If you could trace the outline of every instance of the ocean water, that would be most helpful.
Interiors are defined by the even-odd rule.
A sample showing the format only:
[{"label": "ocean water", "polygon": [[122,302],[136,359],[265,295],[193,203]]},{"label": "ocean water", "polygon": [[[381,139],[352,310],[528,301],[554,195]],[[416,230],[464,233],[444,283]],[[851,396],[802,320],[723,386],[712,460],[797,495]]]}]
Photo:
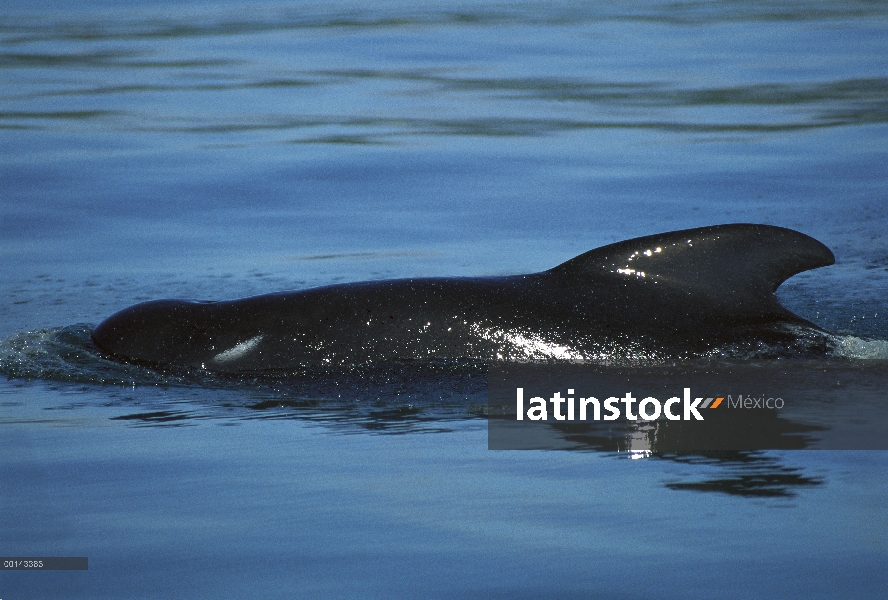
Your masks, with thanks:
[{"label": "ocean water", "polygon": [[88,347],[89,328],[119,309],[154,298],[221,299],[349,281],[405,277],[526,273],[546,269],[599,245],[653,233],[720,223],[751,222],[791,227],[821,240],[836,253],[836,265],[792,277],[777,292],[786,307],[842,337],[843,375],[863,386],[888,357],[888,8],[873,2],[609,2],[57,2],[40,5],[13,0],[0,7],[0,464],[0,554],[7,556],[89,556],[89,571],[0,572],[0,598],[419,597],[517,598],[762,597],[882,597],[888,580],[888,453],[880,451],[781,451],[674,457],[596,452],[488,451],[483,376],[428,370],[407,381],[361,375],[305,382],[207,381],[131,368],[100,360]]}]

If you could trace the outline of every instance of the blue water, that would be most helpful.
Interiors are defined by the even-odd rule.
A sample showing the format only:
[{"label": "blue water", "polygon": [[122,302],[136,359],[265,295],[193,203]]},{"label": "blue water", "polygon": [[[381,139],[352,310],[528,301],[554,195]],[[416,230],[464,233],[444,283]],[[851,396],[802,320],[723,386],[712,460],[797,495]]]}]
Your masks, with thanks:
[{"label": "blue water", "polygon": [[0,555],[89,556],[89,572],[0,573],[0,598],[391,597],[882,597],[886,588],[888,457],[884,452],[778,452],[681,460],[596,453],[488,451],[482,392],[472,381],[438,388],[433,374],[412,391],[361,380],[304,389],[209,385],[109,367],[84,350],[89,325],[137,301],[165,297],[220,299],[345,281],[399,277],[523,273],[547,269],[595,246],[650,233],[728,222],[770,223],[803,231],[834,249],[837,265],[793,277],[777,293],[788,308],[847,339],[854,372],[866,378],[865,358],[883,360],[888,331],[888,8],[869,2],[710,3],[280,2],[57,2],[39,7],[16,0],[0,8],[0,284],[0,448]]}]

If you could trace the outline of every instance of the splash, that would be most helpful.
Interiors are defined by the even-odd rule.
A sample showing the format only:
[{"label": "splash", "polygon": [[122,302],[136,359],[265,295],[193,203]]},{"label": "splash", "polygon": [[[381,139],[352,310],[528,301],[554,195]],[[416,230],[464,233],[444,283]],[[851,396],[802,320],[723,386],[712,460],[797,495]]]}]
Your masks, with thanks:
[{"label": "splash", "polygon": [[92,325],[81,323],[63,327],[42,329],[17,333],[0,342],[0,373],[9,378],[34,379],[82,383],[127,385],[146,384],[176,384],[175,377],[168,374],[160,374],[143,367],[115,362],[102,358],[92,344],[90,336]]},{"label": "splash", "polygon": [[849,335],[845,336],[836,336],[835,341],[835,346],[832,352],[832,356],[839,358],[844,358],[860,360],[884,360],[888,359],[888,341],[879,339],[871,340],[864,339],[857,337]]}]

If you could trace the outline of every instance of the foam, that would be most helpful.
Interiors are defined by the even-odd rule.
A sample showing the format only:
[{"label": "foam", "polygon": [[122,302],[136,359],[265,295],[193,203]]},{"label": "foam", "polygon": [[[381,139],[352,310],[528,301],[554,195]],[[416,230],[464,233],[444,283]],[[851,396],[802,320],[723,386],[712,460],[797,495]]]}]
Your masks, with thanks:
[{"label": "foam", "polygon": [[846,358],[862,360],[871,360],[888,359],[888,341],[884,340],[867,340],[853,336],[836,336],[835,341],[835,346],[832,351],[833,356],[839,358]]}]

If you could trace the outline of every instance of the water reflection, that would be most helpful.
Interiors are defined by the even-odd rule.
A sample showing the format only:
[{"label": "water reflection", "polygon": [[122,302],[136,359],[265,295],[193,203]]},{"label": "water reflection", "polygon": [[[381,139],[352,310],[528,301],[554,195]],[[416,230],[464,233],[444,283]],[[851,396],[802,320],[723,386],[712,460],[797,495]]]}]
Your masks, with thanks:
[{"label": "water reflection", "polygon": [[743,497],[792,497],[803,488],[815,487],[824,483],[824,478],[808,476],[802,468],[785,466],[778,457],[760,452],[725,452],[686,456],[667,455],[661,458],[683,464],[710,465],[718,467],[718,473],[712,478],[698,478],[694,481],[671,481],[664,484],[668,489],[703,492],[714,492]]},{"label": "water reflection", "polygon": [[[688,454],[675,454],[666,452],[640,451],[629,441],[603,437],[594,441],[598,451],[613,455],[617,459],[626,457],[665,461],[692,467],[689,472],[671,476],[662,484],[671,490],[727,494],[746,498],[791,498],[803,489],[824,484],[824,478],[807,474],[804,468],[787,465],[782,456],[760,451],[695,452]],[[381,401],[358,407],[353,404],[337,404],[331,401],[280,399],[263,400],[246,406],[246,411],[238,411],[237,417],[229,413],[224,417],[230,425],[239,420],[266,419],[295,419],[317,423],[327,428],[330,435],[366,433],[389,435],[443,434],[456,430],[459,420],[474,419],[480,422],[486,419],[481,406],[472,408],[450,406],[394,405]],[[177,410],[157,410],[130,413],[110,418],[139,427],[171,427],[193,426],[206,419],[218,419],[220,415],[211,416],[199,409],[193,411]]]},{"label": "water reflection", "polygon": [[196,414],[183,411],[153,411],[155,412],[134,413],[109,418],[112,420],[133,421],[142,424],[148,425],[165,424],[163,425],[178,424],[184,425],[198,416]]}]

